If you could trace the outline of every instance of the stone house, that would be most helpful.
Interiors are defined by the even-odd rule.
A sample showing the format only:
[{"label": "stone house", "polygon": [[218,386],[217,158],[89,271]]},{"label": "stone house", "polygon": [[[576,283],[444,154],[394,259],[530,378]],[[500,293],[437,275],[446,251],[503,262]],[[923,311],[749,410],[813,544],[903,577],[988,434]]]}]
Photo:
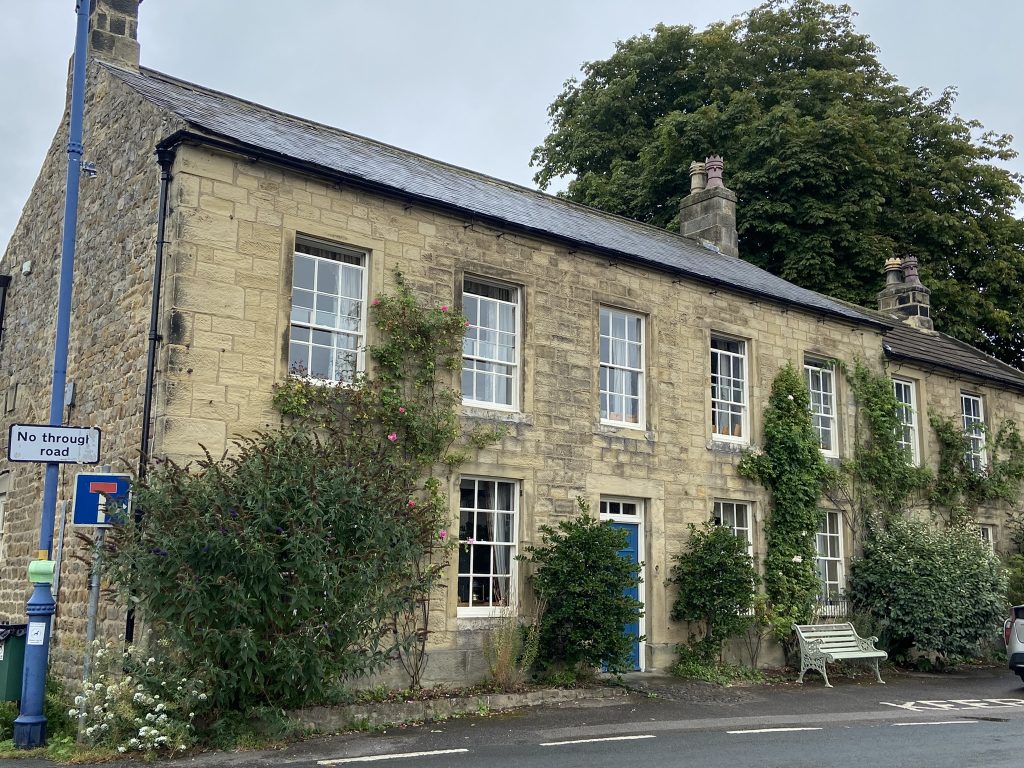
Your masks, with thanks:
[{"label": "stone house", "polygon": [[[931,329],[927,295],[912,262],[890,263],[879,311],[862,309],[795,286],[737,258],[735,195],[725,187],[720,157],[692,167],[693,191],[681,204],[682,234],[666,232],[311,122],[140,67],[135,0],[95,0],[92,16],[85,126],[86,155],[99,172],[82,186],[69,373],[75,388],[66,423],[102,427],[105,463],[131,470],[142,451],[187,462],[205,448],[218,455],[235,436],[280,423],[270,392],[298,364],[314,377],[341,381],[364,366],[367,301],[392,289],[396,269],[423,298],[459,306],[469,316],[461,380],[465,422],[507,424],[509,435],[462,467],[450,485],[452,531],[465,541],[436,618],[429,678],[455,680],[481,675],[480,633],[495,615],[520,605],[527,589],[513,555],[537,538],[538,526],[575,513],[574,498],[584,496],[601,516],[627,528],[643,568],[645,616],[635,662],[642,670],[669,666],[684,632],[668,618],[672,595],[664,582],[691,524],[715,518],[748,539],[754,557],[763,557],[767,494],[735,471],[744,448],[758,443],[771,380],[787,362],[806,370],[823,452],[836,460],[852,454],[855,407],[849,388],[829,361],[860,359],[891,374],[904,409],[904,440],[918,462],[934,463],[938,450],[926,420],[931,412],[961,417],[966,427],[1024,418],[1024,374]],[[64,180],[65,118],[56,136],[2,262],[10,277],[0,350],[0,390],[5,391],[3,425],[46,421]],[[20,620],[27,592],[26,563],[36,550],[42,467],[5,464],[0,469],[0,619]],[[86,566],[65,555],[60,567],[55,659],[67,664],[85,625]],[[854,539],[839,510],[831,510],[818,537],[824,613],[836,612]],[[986,510],[982,530],[997,548],[1005,545],[1005,512]],[[125,617],[106,605],[106,631],[123,633]],[[70,498],[74,470],[63,471],[59,498]],[[155,366],[147,394],[147,352],[152,344]],[[154,305],[159,334],[147,336]],[[71,527],[57,523],[71,549]]]}]

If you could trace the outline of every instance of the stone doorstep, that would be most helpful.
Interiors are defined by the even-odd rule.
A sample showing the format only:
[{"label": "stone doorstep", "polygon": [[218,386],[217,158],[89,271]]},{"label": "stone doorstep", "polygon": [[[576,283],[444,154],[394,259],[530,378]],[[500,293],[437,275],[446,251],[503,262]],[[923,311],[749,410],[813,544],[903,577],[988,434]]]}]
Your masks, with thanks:
[{"label": "stone doorstep", "polygon": [[319,733],[331,733],[355,728],[376,727],[394,724],[437,721],[457,716],[508,710],[525,707],[628,696],[628,691],[620,686],[576,689],[545,689],[521,693],[491,694],[415,701],[370,703],[330,707],[324,706],[310,707],[292,711],[288,715],[303,726]]}]

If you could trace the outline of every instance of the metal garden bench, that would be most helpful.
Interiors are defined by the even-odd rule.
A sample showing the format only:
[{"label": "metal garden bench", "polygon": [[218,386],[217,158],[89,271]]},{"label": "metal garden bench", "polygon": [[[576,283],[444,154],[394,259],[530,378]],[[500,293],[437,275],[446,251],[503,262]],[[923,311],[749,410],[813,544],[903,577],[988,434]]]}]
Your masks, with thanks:
[{"label": "metal garden bench", "polygon": [[887,652],[874,647],[877,637],[863,638],[857,634],[851,623],[842,624],[792,625],[799,640],[801,659],[801,668],[798,682],[802,683],[805,672],[812,669],[820,672],[824,679],[826,687],[832,687],[828,680],[826,669],[826,663],[849,659],[856,660],[860,659],[873,661],[877,679],[884,685],[879,673],[878,660],[887,658]]}]

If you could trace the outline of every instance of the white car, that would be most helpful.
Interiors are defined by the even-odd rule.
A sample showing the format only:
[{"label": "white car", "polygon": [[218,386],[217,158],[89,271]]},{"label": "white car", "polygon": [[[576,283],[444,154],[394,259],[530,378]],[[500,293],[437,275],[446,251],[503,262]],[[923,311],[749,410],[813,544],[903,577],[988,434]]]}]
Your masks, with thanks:
[{"label": "white car", "polygon": [[1007,650],[1007,657],[1009,669],[1019,675],[1024,683],[1024,604],[1011,608],[1010,617],[1005,621],[1003,635]]}]

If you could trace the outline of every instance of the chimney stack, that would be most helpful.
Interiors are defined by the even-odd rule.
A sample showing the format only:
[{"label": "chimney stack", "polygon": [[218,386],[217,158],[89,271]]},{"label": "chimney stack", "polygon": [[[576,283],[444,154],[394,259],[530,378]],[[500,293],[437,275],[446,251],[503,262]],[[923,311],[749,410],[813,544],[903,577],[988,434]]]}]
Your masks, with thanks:
[{"label": "chimney stack", "polygon": [[137,35],[139,5],[143,0],[90,0],[89,29],[89,57],[119,66],[134,69],[139,69],[140,53]]},{"label": "chimney stack", "polygon": [[694,162],[690,164],[691,189],[690,194],[682,200],[680,207],[680,232],[685,236],[707,241],[716,246],[724,254],[738,258],[738,239],[736,225],[736,194],[724,185],[723,178],[724,163],[721,156],[710,155],[704,163]]},{"label": "chimney stack", "polygon": [[925,330],[934,330],[933,322],[930,315],[930,290],[921,283],[918,273],[918,263],[916,257],[910,255],[901,260],[894,258],[887,259],[885,263],[886,285],[878,295],[879,309],[884,312],[900,314],[904,322]]}]

